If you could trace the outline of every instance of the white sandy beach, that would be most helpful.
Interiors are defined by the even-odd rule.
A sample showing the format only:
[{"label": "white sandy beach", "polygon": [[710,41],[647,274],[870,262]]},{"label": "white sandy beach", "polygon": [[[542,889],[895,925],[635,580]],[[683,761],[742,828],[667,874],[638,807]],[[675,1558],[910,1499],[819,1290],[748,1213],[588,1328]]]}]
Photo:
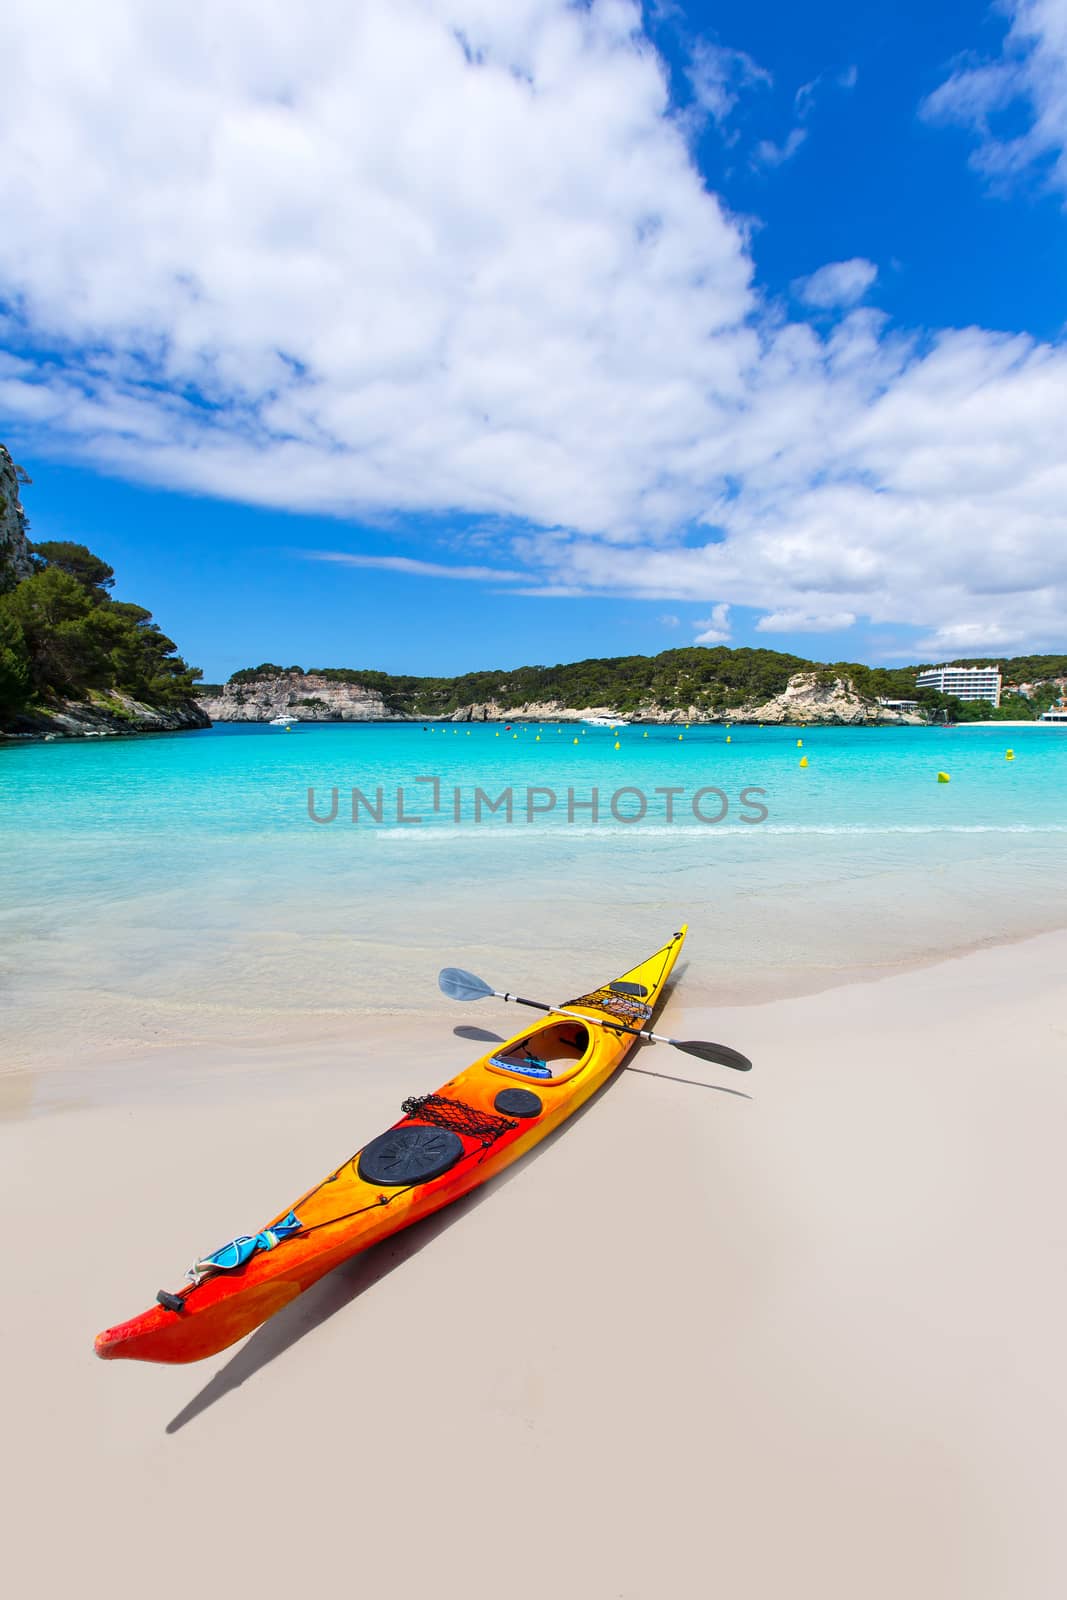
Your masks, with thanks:
[{"label": "white sandy beach", "polygon": [[[93,1333],[144,1306],[204,1248],[263,1219],[395,1116],[403,1094],[435,1085],[476,1051],[471,1041],[400,1018],[375,1037],[305,1059],[261,1050],[227,1063],[175,1052],[45,1083],[8,1078],[2,1141],[8,1255],[4,1321],[6,1566],[13,1593],[185,1596],[190,1589],[289,1597],[319,1586],[372,1593],[650,1600],[707,1595],[882,1600],[1059,1600],[1064,1584],[1067,1123],[1067,934],[1052,934],[866,984],[708,1014],[686,1008],[684,977],[664,1013],[672,1032],[736,1043],[757,1062],[746,1079],[661,1048],[641,1052],[635,1065],[710,1081],[751,1099],[625,1072],[563,1133],[487,1191],[334,1275],[234,1350],[199,1366],[166,1368],[94,1361]],[[506,1027],[510,1017],[492,1005],[456,1016],[458,1026]]]}]

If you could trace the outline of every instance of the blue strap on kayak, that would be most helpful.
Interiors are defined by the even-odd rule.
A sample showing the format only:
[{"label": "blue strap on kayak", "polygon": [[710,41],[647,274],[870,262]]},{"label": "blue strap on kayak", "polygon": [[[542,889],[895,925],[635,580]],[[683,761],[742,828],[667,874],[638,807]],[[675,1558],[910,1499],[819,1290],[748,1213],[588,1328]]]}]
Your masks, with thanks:
[{"label": "blue strap on kayak", "polygon": [[258,1251],[269,1251],[288,1238],[300,1232],[303,1225],[291,1210],[284,1219],[272,1227],[254,1235],[239,1236],[197,1261],[187,1274],[187,1278],[196,1285],[203,1274],[211,1270],[232,1271],[245,1264]]},{"label": "blue strap on kayak", "polygon": [[519,1062],[493,1055],[490,1059],[491,1064],[509,1072],[520,1074],[532,1078],[545,1079],[553,1077],[553,1071],[545,1062],[537,1058],[531,1057],[525,1061]]}]

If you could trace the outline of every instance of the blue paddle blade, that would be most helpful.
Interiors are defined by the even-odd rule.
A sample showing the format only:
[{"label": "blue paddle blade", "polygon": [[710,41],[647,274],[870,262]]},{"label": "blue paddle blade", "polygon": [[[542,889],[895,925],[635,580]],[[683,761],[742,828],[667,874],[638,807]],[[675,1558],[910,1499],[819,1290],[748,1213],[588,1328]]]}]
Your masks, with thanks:
[{"label": "blue paddle blade", "polygon": [[447,997],[459,1001],[472,1001],[494,995],[493,989],[479,977],[463,969],[450,967],[441,970],[438,979],[440,989]]}]

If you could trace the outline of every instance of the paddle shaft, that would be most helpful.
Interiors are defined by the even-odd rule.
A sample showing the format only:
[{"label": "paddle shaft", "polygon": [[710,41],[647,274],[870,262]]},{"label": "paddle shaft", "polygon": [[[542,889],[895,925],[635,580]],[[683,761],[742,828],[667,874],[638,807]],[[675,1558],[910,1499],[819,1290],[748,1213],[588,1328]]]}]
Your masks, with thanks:
[{"label": "paddle shaft", "polygon": [[685,1041],[658,1034],[648,1029],[634,1028],[613,1019],[604,1019],[531,1000],[508,992],[497,991],[486,988],[489,995],[535,1009],[544,1013],[566,1017],[587,1025],[594,1025],[606,1030],[657,1043],[663,1043],[690,1055],[741,1071],[749,1071],[752,1065],[749,1059],[731,1048],[702,1041]]},{"label": "paddle shaft", "polygon": [[[749,1059],[731,1047],[693,1040],[684,1041],[658,1034],[649,1029],[636,1028],[610,1017],[602,1018],[550,1005],[508,992],[495,990],[483,979],[460,968],[443,968],[438,977],[440,989],[451,998],[464,1002],[494,997],[534,1009],[550,1016],[559,1016],[635,1038],[666,1044],[680,1051],[714,1063],[742,1071],[750,1071],[752,1064]],[[648,992],[636,985],[626,986],[629,991],[643,994]],[[614,991],[623,992],[621,980],[619,985],[609,985]]]},{"label": "paddle shaft", "polygon": [[636,1029],[615,1021],[594,1017],[524,998],[508,992],[492,991],[494,997],[538,1010],[548,1014],[564,1016],[586,1024],[592,1024],[613,1031],[624,1033],[653,1042],[661,1042],[673,1045],[680,1042],[647,1030]]}]

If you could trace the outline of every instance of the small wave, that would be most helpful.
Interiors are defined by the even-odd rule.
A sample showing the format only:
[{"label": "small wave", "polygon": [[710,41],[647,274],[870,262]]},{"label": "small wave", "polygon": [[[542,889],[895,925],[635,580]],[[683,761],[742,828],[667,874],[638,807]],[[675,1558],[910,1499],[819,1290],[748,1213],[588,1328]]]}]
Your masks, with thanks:
[{"label": "small wave", "polygon": [[361,829],[386,842],[459,842],[478,843],[492,839],[515,840],[585,838],[602,839],[672,837],[723,837],[796,836],[859,837],[905,835],[974,835],[993,834],[1026,835],[1067,834],[1067,824],[858,824],[820,825],[764,823],[743,825],[725,824],[629,824],[532,826],[518,822],[485,826],[436,824],[423,829],[388,827]]}]

